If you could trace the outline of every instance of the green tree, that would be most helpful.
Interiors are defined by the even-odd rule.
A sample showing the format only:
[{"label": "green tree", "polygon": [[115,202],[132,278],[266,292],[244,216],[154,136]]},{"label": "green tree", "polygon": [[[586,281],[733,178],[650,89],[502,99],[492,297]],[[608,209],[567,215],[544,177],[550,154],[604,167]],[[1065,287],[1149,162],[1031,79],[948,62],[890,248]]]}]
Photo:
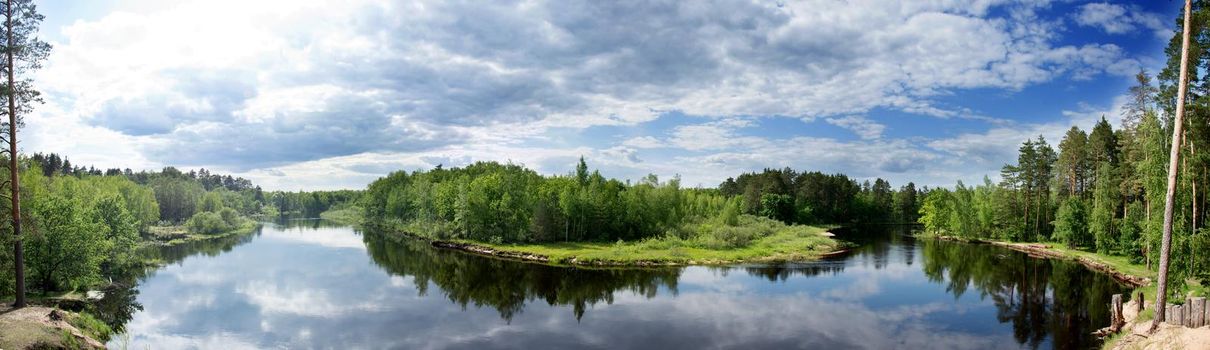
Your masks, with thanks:
[{"label": "green tree", "polygon": [[44,292],[55,291],[85,285],[99,277],[100,267],[111,247],[104,234],[107,228],[102,225],[89,222],[77,201],[55,195],[36,200],[33,204],[33,216],[35,224],[30,236],[27,251],[33,278]]},{"label": "green tree", "polygon": [[192,217],[194,213],[198,211],[199,204],[205,191],[200,184],[183,178],[168,176],[162,176],[154,179],[151,183],[160,211],[160,219],[176,222],[182,222]]},{"label": "green tree", "polygon": [[14,236],[15,286],[16,299],[14,305],[17,308],[25,307],[25,292],[24,253],[23,247],[21,202],[17,129],[24,124],[23,116],[32,112],[34,105],[41,102],[40,92],[33,88],[33,71],[41,67],[42,63],[48,56],[52,46],[37,37],[38,28],[44,18],[37,10],[33,0],[6,0],[0,9],[0,13],[4,18],[4,23],[0,24],[4,37],[0,42],[0,52],[4,52],[3,69],[5,77],[0,89],[7,108],[2,109],[7,116],[5,135],[1,138],[8,144],[9,191],[11,227]]},{"label": "green tree", "polygon": [[92,213],[91,222],[98,222],[102,224],[105,238],[108,242],[108,249],[101,267],[102,275],[113,276],[118,271],[122,271],[134,262],[133,254],[138,242],[138,222],[127,210],[124,201],[118,196],[109,196],[98,200]]},{"label": "green tree", "polygon": [[934,189],[926,195],[920,210],[920,216],[919,221],[924,227],[925,231],[937,235],[947,234],[950,218],[953,214],[950,204],[949,191],[945,189]]},{"label": "green tree", "polygon": [[1088,145],[1088,136],[1077,127],[1073,126],[1065,135],[1059,146],[1059,155],[1056,165],[1057,171],[1061,174],[1060,187],[1060,194],[1066,196],[1081,196],[1085,190],[1089,166]]},{"label": "green tree", "polygon": [[1105,254],[1118,251],[1119,239],[1118,235],[1120,226],[1115,219],[1118,206],[1121,202],[1120,187],[1114,166],[1104,160],[1098,168],[1097,173],[1093,199],[1093,205],[1090,223],[1090,229],[1095,239],[1095,247],[1097,252]]},{"label": "green tree", "polygon": [[1083,200],[1075,197],[1066,200],[1060,207],[1056,214],[1055,225],[1054,238],[1074,248],[1086,248],[1092,246],[1092,240],[1088,231],[1088,216],[1086,206]]}]

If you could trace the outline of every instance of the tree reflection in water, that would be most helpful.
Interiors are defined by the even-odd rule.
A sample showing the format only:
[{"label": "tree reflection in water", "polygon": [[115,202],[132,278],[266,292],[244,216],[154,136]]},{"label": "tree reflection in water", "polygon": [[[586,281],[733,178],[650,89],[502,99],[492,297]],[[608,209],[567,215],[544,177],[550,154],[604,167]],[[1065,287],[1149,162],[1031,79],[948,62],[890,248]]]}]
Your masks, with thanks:
[{"label": "tree reflection in water", "polygon": [[[469,307],[489,309],[511,326],[517,319],[516,332],[539,332],[532,341],[548,345],[553,331],[574,344],[576,332],[600,332],[609,345],[619,345],[615,332],[636,327],[676,341],[708,344],[721,338],[742,337],[737,344],[806,344],[818,346],[875,346],[892,344],[876,337],[843,336],[856,326],[879,330],[871,334],[893,337],[919,336],[930,339],[956,335],[957,347],[1001,346],[1073,348],[1097,346],[1098,341],[1089,334],[1108,320],[1107,299],[1125,290],[1109,278],[1068,262],[1036,259],[999,247],[913,239],[904,227],[866,227],[833,231],[856,245],[850,253],[820,261],[801,263],[650,269],[589,269],[551,266],[490,258],[434,248],[425,242],[375,233],[357,233],[316,220],[283,222],[294,237],[337,237],[341,247],[364,245],[370,263],[361,264],[361,252],[342,261],[360,277],[346,280],[361,285],[331,286],[331,274],[318,274],[314,280],[278,281],[274,264],[298,264],[302,271],[338,267],[334,261],[317,261],[283,245],[298,242],[268,240],[242,248],[242,253],[217,258],[243,257],[229,264],[265,264],[256,274],[267,285],[311,286],[309,290],[290,290],[307,295],[340,295],[351,288],[377,288],[390,276],[408,277],[421,299],[382,298],[379,312],[345,314],[331,319],[273,314],[279,321],[312,322],[315,327],[336,327],[343,322],[364,321],[371,325],[396,316],[421,322],[462,322],[460,328],[439,327],[442,331],[475,330],[485,320],[454,315],[396,314],[420,305],[460,306],[464,315]],[[169,264],[181,264],[187,257],[200,254],[215,257],[262,237],[256,234],[151,249],[145,253]],[[121,327],[140,309],[138,289],[112,292],[98,307],[102,319]],[[580,325],[544,329],[530,317],[520,317],[525,309],[540,302],[560,310],[535,310],[538,320],[568,308]],[[202,310],[177,310],[161,300],[157,310],[146,311],[165,317],[189,312],[210,315]],[[209,271],[195,264],[196,273],[215,274],[231,286],[250,277]],[[361,335],[375,342],[394,335],[370,332],[365,325],[346,329],[367,331]],[[172,295],[176,281],[161,279],[160,294]],[[246,300],[216,300],[240,309],[248,305]],[[584,322],[584,315],[591,307],[602,316]],[[155,271],[131,279],[143,284]],[[741,324],[762,329],[749,335]],[[600,308],[616,301],[629,303],[612,308]],[[769,327],[786,330],[786,334],[770,334]],[[855,294],[851,288],[868,286],[874,287]],[[257,339],[258,329],[248,329],[250,339]],[[254,312],[247,324],[261,324]],[[331,302],[334,306],[349,298],[335,297]],[[208,332],[213,330],[186,328],[180,331]],[[280,255],[260,256],[267,248]],[[722,284],[735,284],[738,289],[726,289]],[[326,250],[312,245],[312,253]],[[367,293],[348,293],[356,298]],[[418,328],[417,333],[436,329]],[[240,297],[239,293],[219,294]]]}]

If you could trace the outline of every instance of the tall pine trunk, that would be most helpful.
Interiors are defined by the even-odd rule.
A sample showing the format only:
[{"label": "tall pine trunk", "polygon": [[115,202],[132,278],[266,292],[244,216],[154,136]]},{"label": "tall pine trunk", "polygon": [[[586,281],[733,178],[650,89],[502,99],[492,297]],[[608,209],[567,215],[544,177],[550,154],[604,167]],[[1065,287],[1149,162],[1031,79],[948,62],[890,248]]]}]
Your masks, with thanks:
[{"label": "tall pine trunk", "polygon": [[13,9],[11,0],[6,0],[5,27],[7,48],[6,53],[7,64],[4,68],[6,69],[8,87],[7,91],[9,126],[8,130],[9,162],[11,213],[13,232],[15,238],[14,247],[15,287],[15,300],[14,307],[21,308],[26,305],[25,292],[26,292],[25,281],[22,231],[20,209],[19,174],[17,152],[17,121],[15,99],[17,98],[15,88],[15,76],[13,48],[15,44],[13,36]]},{"label": "tall pine trunk", "polygon": [[1191,0],[1186,0],[1185,4],[1182,34],[1182,46],[1176,110],[1175,119],[1173,123],[1173,138],[1170,153],[1166,197],[1161,244],[1155,314],[1150,331],[1155,332],[1166,317],[1165,312],[1169,266],[1169,255],[1171,247],[1173,218],[1177,169],[1179,162],[1179,154],[1181,142],[1187,84],[1188,49],[1190,40],[1191,22]]}]

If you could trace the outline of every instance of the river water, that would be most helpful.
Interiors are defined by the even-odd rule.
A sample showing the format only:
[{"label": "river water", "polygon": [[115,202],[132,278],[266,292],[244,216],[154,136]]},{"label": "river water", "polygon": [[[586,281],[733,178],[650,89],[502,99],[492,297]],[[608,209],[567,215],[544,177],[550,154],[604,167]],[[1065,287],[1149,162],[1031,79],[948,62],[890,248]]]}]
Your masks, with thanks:
[{"label": "river water", "polygon": [[693,349],[727,348],[902,349],[1093,348],[1100,343],[1088,333],[1107,324],[1109,295],[1127,290],[1109,278],[1072,263],[1037,259],[996,247],[916,239],[888,229],[853,229],[840,235],[861,245],[850,254],[819,262],[773,266],[692,267],[653,269],[578,269],[501,260],[436,249],[416,240],[397,240],[315,220],[268,224],[255,234],[150,251],[169,264],[138,279],[135,289],[110,294],[100,308],[106,320],[127,331],[109,342],[112,348],[144,349],[357,348]]}]

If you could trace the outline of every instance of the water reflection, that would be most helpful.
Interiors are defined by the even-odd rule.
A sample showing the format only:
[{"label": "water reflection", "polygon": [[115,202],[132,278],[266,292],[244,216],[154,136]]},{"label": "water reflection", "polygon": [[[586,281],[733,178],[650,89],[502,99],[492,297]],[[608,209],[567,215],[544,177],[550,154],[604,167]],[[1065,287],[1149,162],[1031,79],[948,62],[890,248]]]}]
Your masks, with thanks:
[{"label": "water reflection", "polygon": [[1068,263],[1029,259],[1023,254],[987,247],[915,240],[901,234],[868,229],[843,235],[862,244],[849,255],[819,262],[773,266],[696,267],[659,269],[574,269],[500,260],[435,249],[419,241],[390,239],[312,220],[267,227],[261,233],[236,241],[197,249],[211,254],[161,253],[178,260],[144,279],[130,303],[142,303],[144,309],[126,323],[134,347],[171,348],[685,348],[1085,348],[1097,345],[1088,333],[1108,317],[1104,300],[1121,288],[1107,278]]},{"label": "water reflection", "polygon": [[681,269],[579,269],[555,267],[494,259],[469,258],[463,253],[434,249],[426,243],[409,239],[397,240],[378,235],[364,235],[365,244],[375,264],[394,275],[410,277],[420,296],[428,293],[430,283],[435,284],[447,299],[465,308],[469,305],[495,308],[504,320],[510,320],[531,302],[537,300],[543,301],[552,306],[571,306],[576,319],[580,320],[587,308],[598,303],[612,304],[617,291],[626,291],[653,299],[661,286],[675,294]]}]

